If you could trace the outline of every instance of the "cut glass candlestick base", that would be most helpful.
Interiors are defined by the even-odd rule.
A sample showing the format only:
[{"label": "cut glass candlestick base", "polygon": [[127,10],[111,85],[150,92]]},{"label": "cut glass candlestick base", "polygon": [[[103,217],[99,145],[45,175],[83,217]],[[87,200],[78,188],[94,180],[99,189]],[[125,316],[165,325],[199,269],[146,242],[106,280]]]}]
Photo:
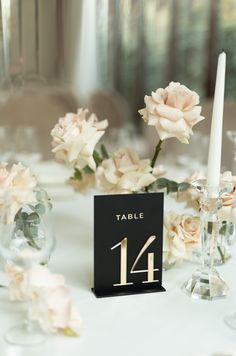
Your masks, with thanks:
[{"label": "cut glass candlestick base", "polygon": [[183,289],[185,293],[186,293],[193,298],[197,299],[212,300],[224,298],[227,295],[229,288],[225,282],[219,274],[216,269],[206,269],[200,269],[196,270],[188,281],[183,285]]}]

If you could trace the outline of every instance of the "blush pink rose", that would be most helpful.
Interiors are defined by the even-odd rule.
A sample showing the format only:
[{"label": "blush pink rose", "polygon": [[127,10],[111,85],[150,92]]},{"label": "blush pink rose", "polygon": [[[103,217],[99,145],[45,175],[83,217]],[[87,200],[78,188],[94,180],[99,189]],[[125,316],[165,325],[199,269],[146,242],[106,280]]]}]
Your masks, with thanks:
[{"label": "blush pink rose", "polygon": [[165,89],[161,88],[158,89],[149,96],[146,95],[144,99],[146,107],[140,110],[139,111],[145,121],[150,125],[155,127],[161,140],[173,137],[177,138],[181,143],[188,143],[191,134],[193,134],[192,127],[205,118],[201,114],[201,106],[199,106],[199,97],[197,93],[189,89],[185,86],[179,83],[171,82]]},{"label": "blush pink rose", "polygon": [[194,248],[199,244],[201,235],[200,220],[199,216],[185,215],[179,215],[172,211],[165,213],[164,222],[164,245],[163,250],[165,259],[168,263],[172,263],[177,261],[181,261],[185,259],[189,259]]},{"label": "blush pink rose", "polygon": [[66,332],[70,329],[74,334],[79,335],[80,330],[81,320],[78,310],[76,306],[72,304],[69,291],[67,287],[63,286],[59,286],[55,288],[41,288],[38,291],[38,298],[35,299],[31,306],[30,315],[29,314],[30,319],[38,322],[42,329],[46,332],[52,333],[61,332]]},{"label": "blush pink rose", "polygon": [[80,314],[76,306],[71,301],[69,290],[65,285],[65,281],[63,276],[58,274],[52,274],[47,267],[39,265],[34,266],[32,269],[25,271],[17,266],[8,264],[6,267],[6,271],[10,281],[9,286],[9,295],[11,301],[30,301],[29,319],[37,322],[44,331],[50,333],[62,332],[67,335],[79,335],[81,322]]},{"label": "blush pink rose", "polygon": [[0,166],[0,214],[3,222],[8,224],[13,222],[16,214],[21,207],[26,204],[31,202],[35,197],[34,190],[37,185],[37,181],[35,177],[32,173],[29,168],[25,167],[20,163],[13,164],[9,169],[7,163],[1,163]]},{"label": "blush pink rose", "polygon": [[88,165],[92,170],[96,170],[96,164],[93,157],[94,148],[103,135],[108,124],[107,120],[98,121],[96,114],[91,114],[87,119],[88,110],[80,108],[77,113],[67,113],[64,117],[60,119],[51,132],[51,136],[53,137],[52,144],[53,148],[52,151],[58,161],[64,163],[73,168],[82,169]]},{"label": "blush pink rose", "polygon": [[111,158],[104,160],[98,168],[96,173],[97,181],[97,185],[99,189],[106,192],[111,194],[124,193],[129,193],[141,191],[141,190],[155,181],[156,179],[152,173],[152,169],[150,165],[150,159],[145,159],[141,160],[138,156],[133,150],[126,148],[121,148],[113,154]]}]

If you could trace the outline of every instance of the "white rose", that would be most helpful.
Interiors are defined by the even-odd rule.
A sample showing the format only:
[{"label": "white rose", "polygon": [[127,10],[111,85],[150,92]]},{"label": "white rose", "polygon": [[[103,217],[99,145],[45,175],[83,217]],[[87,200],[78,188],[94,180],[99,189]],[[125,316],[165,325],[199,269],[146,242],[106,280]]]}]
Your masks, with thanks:
[{"label": "white rose", "polygon": [[161,140],[173,137],[175,137],[183,143],[187,143],[192,133],[192,127],[200,121],[204,119],[204,117],[200,115],[201,111],[201,106],[198,106],[199,102],[199,97],[197,93],[188,89],[187,87],[178,83],[172,82],[164,89],[162,88],[158,89],[149,96],[146,95],[144,99],[146,106],[144,109],[139,110],[139,112],[143,117],[144,120],[150,125],[155,127]]},{"label": "white rose", "polygon": [[21,163],[15,164],[9,169],[7,169],[7,163],[1,163],[0,166],[0,214],[2,218],[4,223],[12,223],[14,220],[16,214],[22,206],[34,200],[35,196],[33,191],[37,184],[37,181],[35,177],[31,172],[29,168],[24,167]]},{"label": "white rose", "polygon": [[99,122],[95,114],[91,114],[87,119],[86,117],[88,110],[79,109],[77,114],[71,113],[66,114],[66,116],[60,119],[51,132],[53,139],[52,144],[53,148],[52,150],[55,154],[56,159],[70,166],[79,169],[83,169],[87,164],[94,171],[96,168],[96,164],[93,157],[94,148],[103,135],[108,124],[107,119]]},{"label": "white rose", "polygon": [[69,329],[78,335],[81,321],[78,310],[71,302],[69,290],[65,285],[65,281],[63,275],[52,274],[46,266],[37,266],[25,273],[27,274],[27,280],[32,293],[32,300],[29,318],[32,320],[37,321],[43,330],[50,333],[61,331]]},{"label": "white rose", "polygon": [[81,321],[79,313],[76,307],[72,303],[70,297],[69,290],[64,286],[57,286],[59,287],[48,289],[50,288],[41,288],[38,292],[38,296],[31,305],[29,316],[30,320],[37,321],[41,327],[45,332],[51,333],[55,333],[59,331],[65,331],[69,329],[73,331],[77,335],[79,334]]},{"label": "white rose", "polygon": [[166,258],[170,264],[171,263],[180,260],[187,259],[191,257],[192,250],[199,244],[201,235],[200,224],[200,218],[195,216],[189,215],[178,215],[172,211],[165,214],[164,221],[164,245],[163,252],[165,252]]},{"label": "white rose", "polygon": [[42,288],[48,288],[52,289],[60,286],[64,286],[65,282],[64,277],[56,274],[52,274],[46,266],[37,265],[31,269],[26,271],[19,267],[13,264],[7,263],[5,267],[5,270],[10,282],[9,285],[9,290],[10,300],[15,301],[23,301],[27,300],[34,299],[38,296],[38,292]]},{"label": "white rose", "polygon": [[98,188],[108,193],[129,193],[141,191],[141,190],[155,181],[156,179],[152,174],[152,169],[150,165],[150,160],[146,159],[140,160],[137,154],[133,150],[126,148],[121,148],[113,154],[112,158],[103,161],[101,165],[98,168],[96,173],[97,181]]},{"label": "white rose", "polygon": [[65,285],[65,281],[63,275],[52,274],[47,267],[38,265],[29,270],[26,271],[13,265],[6,265],[6,271],[10,281],[9,288],[10,300],[15,301],[31,301],[29,313],[29,319],[37,322],[44,331],[49,333],[62,332],[66,334],[78,335],[79,333],[81,322],[80,316],[78,310],[71,300],[68,288]]},{"label": "white rose", "polygon": [[10,281],[8,289],[9,291],[9,297],[11,301],[26,301],[29,297],[24,287],[24,280],[25,278],[23,269],[15,265],[7,263],[5,267],[5,271]]}]

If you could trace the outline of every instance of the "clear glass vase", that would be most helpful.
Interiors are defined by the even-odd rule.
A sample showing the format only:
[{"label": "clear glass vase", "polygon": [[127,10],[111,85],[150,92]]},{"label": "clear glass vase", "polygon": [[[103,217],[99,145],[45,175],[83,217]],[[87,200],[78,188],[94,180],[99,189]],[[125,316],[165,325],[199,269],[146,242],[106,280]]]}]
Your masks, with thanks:
[{"label": "clear glass vase", "polygon": [[[5,190],[1,196],[2,200],[0,219],[0,253],[2,257],[6,261],[20,267],[24,270],[27,270],[38,264],[46,264],[55,246],[55,240],[50,221],[50,217],[51,203],[45,191],[38,189],[34,190],[30,189],[16,189],[12,188]],[[46,336],[37,324],[33,323],[26,317],[26,320],[6,331],[4,337],[7,342],[14,345],[29,346],[39,344],[45,340]]]}]

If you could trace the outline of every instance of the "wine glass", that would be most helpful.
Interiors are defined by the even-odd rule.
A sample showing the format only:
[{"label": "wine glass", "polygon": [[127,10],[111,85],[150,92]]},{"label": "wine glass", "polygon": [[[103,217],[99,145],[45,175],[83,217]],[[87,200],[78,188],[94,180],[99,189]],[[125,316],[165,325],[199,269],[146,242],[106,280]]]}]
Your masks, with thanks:
[{"label": "wine glass", "polygon": [[36,163],[37,163],[41,160],[42,156],[39,138],[39,133],[36,127],[32,126],[18,126],[15,130],[14,138],[15,160],[18,162],[22,162],[24,165],[31,166]]},{"label": "wine glass", "polygon": [[6,126],[0,126],[0,161],[4,162],[8,162],[11,160],[12,156],[12,146],[11,141],[12,143],[10,128]]},{"label": "wine glass", "polygon": [[[51,202],[46,192],[41,189],[16,189],[6,189],[4,192],[0,191],[0,254],[6,261],[14,264],[24,269],[29,269],[38,264],[46,264],[55,246],[55,241],[49,219],[51,207]],[[38,326],[27,319],[22,323],[12,327],[5,333],[4,337],[7,342],[14,345],[29,346],[41,343],[46,339],[46,335]]]}]

